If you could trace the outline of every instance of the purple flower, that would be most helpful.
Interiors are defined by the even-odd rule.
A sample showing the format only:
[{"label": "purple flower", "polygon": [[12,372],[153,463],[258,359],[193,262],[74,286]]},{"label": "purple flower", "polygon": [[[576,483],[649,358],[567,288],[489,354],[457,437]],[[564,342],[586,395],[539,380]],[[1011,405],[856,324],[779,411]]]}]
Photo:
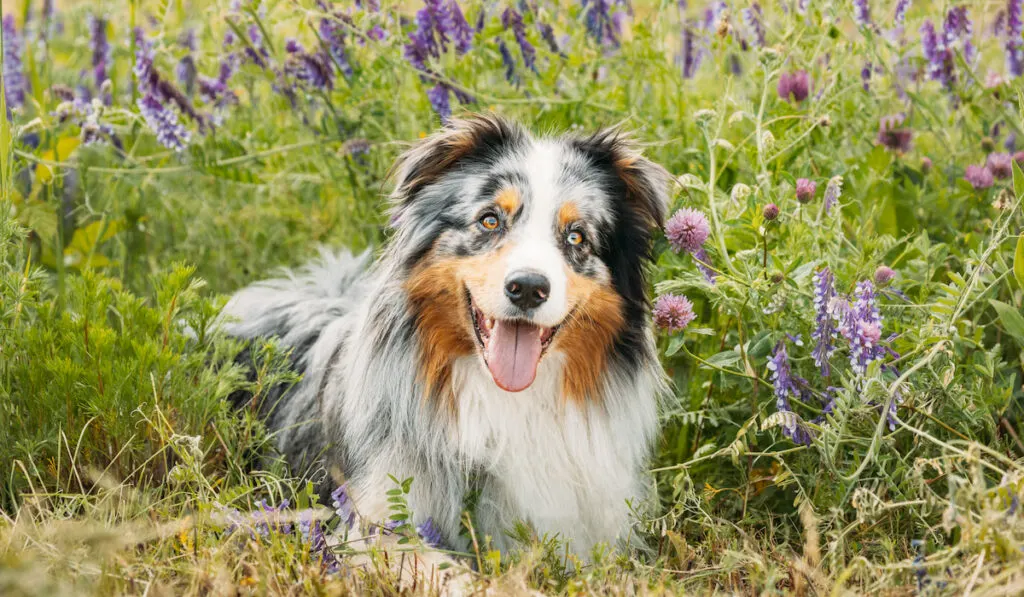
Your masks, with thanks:
[{"label": "purple flower", "polygon": [[253,24],[248,29],[247,33],[250,43],[245,46],[244,54],[248,60],[261,68],[266,69],[268,66],[268,61],[270,56],[269,52],[263,43],[262,33],[258,25]]},{"label": "purple flower", "polygon": [[859,27],[870,27],[872,23],[871,20],[869,0],[852,0],[854,20]]},{"label": "purple flower", "polygon": [[[768,362],[767,367],[770,371],[777,403],[777,412],[792,412],[789,399],[790,395],[799,396],[800,391],[792,374],[784,341],[780,341],[776,345],[773,356]],[[811,439],[809,432],[794,421],[783,425],[783,433],[796,444],[810,445]]]},{"label": "purple flower", "polygon": [[905,23],[906,15],[911,3],[911,0],[897,0],[893,18],[894,24],[898,29],[902,29]]},{"label": "purple flower", "polygon": [[896,114],[884,117],[880,121],[877,142],[891,150],[901,152],[906,152],[910,150],[912,137],[912,130],[903,126],[905,119],[905,114]]},{"label": "purple flower", "polygon": [[715,284],[717,274],[709,266],[710,260],[703,246],[693,253],[693,255],[698,269],[709,284]]},{"label": "purple flower", "polygon": [[281,504],[276,507],[268,505],[265,499],[256,503],[262,509],[253,514],[255,532],[262,537],[267,538],[271,532],[276,532],[284,534],[291,534],[293,526],[289,523],[283,523],[279,522],[279,513],[289,507],[289,500],[283,500]]},{"label": "purple flower", "polygon": [[197,76],[198,87],[200,96],[205,102],[221,104],[225,102],[232,102],[237,99],[233,93],[229,93],[227,84],[234,73],[236,60],[235,54],[228,54],[223,58],[219,64],[217,77],[209,77],[202,75]]},{"label": "purple flower", "polygon": [[1020,168],[1024,170],[1024,151],[1019,151],[1014,154],[1013,158]]},{"label": "purple flower", "polygon": [[542,38],[548,46],[551,52],[561,54],[561,50],[558,41],[555,36],[554,30],[550,24],[542,22],[538,22],[536,26]]},{"label": "purple flower", "polygon": [[611,9],[616,2],[615,0],[582,0],[581,4],[585,9],[585,21],[588,32],[599,44],[609,47],[618,47],[619,41],[618,28],[615,24]]},{"label": "purple flower", "polygon": [[147,93],[137,100],[137,104],[150,129],[155,133],[158,141],[167,148],[180,152],[184,150],[190,139],[190,135],[188,131],[178,120],[177,114],[166,107],[152,93]]},{"label": "purple flower", "polygon": [[6,104],[9,110],[23,106],[28,90],[28,80],[25,76],[22,61],[22,38],[17,30],[13,14],[5,15],[2,20],[4,50],[3,54],[3,76]]},{"label": "purple flower", "polygon": [[681,60],[683,77],[688,79],[693,77],[700,63],[701,53],[696,49],[694,41],[694,34],[691,22],[687,22],[683,27],[682,34],[682,39]]},{"label": "purple flower", "polygon": [[505,70],[505,78],[511,83],[518,86],[519,82],[519,79],[516,73],[516,63],[514,58],[506,43],[502,39],[497,39],[498,46],[499,50]]},{"label": "purple flower", "polygon": [[955,79],[954,63],[952,53],[940,39],[931,20],[925,22],[920,29],[923,53],[928,62],[927,72],[929,79],[941,82],[944,87],[950,89]]},{"label": "purple flower", "polygon": [[434,548],[441,548],[443,545],[443,536],[431,517],[416,527],[416,531],[425,544]]},{"label": "purple flower", "polygon": [[347,484],[343,484],[331,492],[332,504],[341,520],[341,524],[344,525],[346,530],[352,528],[356,520],[356,513],[350,496],[348,495]]},{"label": "purple flower", "polygon": [[285,65],[285,72],[300,82],[312,88],[324,91],[332,91],[334,84],[334,71],[330,58],[324,50],[313,53],[298,52],[291,55]]},{"label": "purple flower", "polygon": [[816,192],[816,184],[815,182],[805,178],[801,178],[796,180],[796,186],[795,190],[796,194],[796,198],[799,203],[804,204],[809,203],[813,198]]},{"label": "purple flower", "polygon": [[774,203],[769,203],[763,208],[762,215],[765,220],[770,222],[776,220],[780,213],[779,207]]},{"label": "purple flower", "polygon": [[522,15],[509,6],[503,13],[501,18],[503,26],[506,30],[511,29],[513,33],[521,52],[526,68],[530,70],[536,71],[535,61],[536,53],[535,49],[527,38],[525,26]]},{"label": "purple flower", "polygon": [[877,286],[882,287],[887,286],[894,278],[897,272],[885,265],[880,265],[876,270],[874,274],[874,281]]},{"label": "purple flower", "polygon": [[371,27],[367,32],[367,36],[371,39],[378,42],[385,40],[388,36],[387,31],[382,28],[379,24],[378,24]]},{"label": "purple flower", "polygon": [[744,23],[754,41],[755,46],[760,48],[766,46],[766,34],[763,20],[763,13],[759,3],[754,2],[748,8],[744,8],[741,14]]},{"label": "purple flower", "polygon": [[1024,40],[1022,40],[1022,32],[1024,32],[1024,0],[1007,0],[1006,19],[1006,42],[1005,46],[1007,70],[1011,76],[1018,77],[1024,74]]},{"label": "purple flower", "polygon": [[665,224],[665,233],[671,245],[676,252],[684,251],[693,254],[697,252],[706,241],[710,233],[710,227],[706,216],[699,211],[689,208],[679,209]]},{"label": "purple flower", "polygon": [[656,325],[660,328],[670,332],[682,331],[696,318],[692,304],[685,296],[670,294],[663,294],[656,299],[653,309],[653,318]]},{"label": "purple flower", "polygon": [[987,158],[986,167],[992,174],[995,179],[1009,179],[1012,175],[1012,169],[1013,157],[1008,153],[990,153]]},{"label": "purple flower", "polygon": [[93,16],[90,17],[89,26],[91,39],[92,57],[92,65],[96,89],[98,90],[107,79],[107,69],[110,53],[110,48],[107,36],[107,20]]},{"label": "purple flower", "polygon": [[986,166],[970,165],[965,169],[964,179],[972,185],[976,190],[980,190],[988,188],[992,186],[994,182],[993,173]]},{"label": "purple flower", "polygon": [[347,78],[353,77],[353,71],[346,47],[346,39],[347,35],[344,23],[351,23],[350,17],[337,11],[330,11],[330,5],[321,2],[320,7],[330,15],[319,20],[318,27],[318,32],[329,56],[343,75]]},{"label": "purple flower", "polygon": [[778,95],[781,99],[788,100],[792,99],[793,101],[798,103],[804,100],[808,97],[810,89],[810,79],[808,74],[804,69],[790,73],[784,73],[780,76],[777,88]]},{"label": "purple flower", "polygon": [[829,268],[826,267],[814,274],[814,300],[816,328],[812,333],[812,338],[815,342],[815,347],[812,351],[815,365],[819,367],[823,377],[829,377],[831,372],[829,360],[835,350],[834,341],[838,334],[831,310],[832,303],[836,295],[834,284],[834,277]]},{"label": "purple flower", "polygon": [[184,88],[187,95],[191,96],[194,92],[197,74],[196,66],[193,58],[190,54],[182,57],[179,61],[175,68],[175,76],[178,83]]},{"label": "purple flower", "polygon": [[833,315],[837,320],[839,332],[849,341],[851,369],[859,374],[864,374],[870,363],[884,356],[886,350],[879,345],[881,337],[881,320],[872,283],[866,280],[857,284],[854,304],[850,305],[841,301],[833,301]]},{"label": "purple flower", "polygon": [[843,181],[841,176],[836,176],[831,178],[826,188],[824,195],[824,206],[826,214],[830,213],[832,208],[836,206],[841,195],[841,192]]},{"label": "purple flower", "polygon": [[[138,104],[143,111],[144,116],[158,137],[165,146],[180,151],[183,143],[187,143],[188,135],[179,134],[185,129],[179,127],[177,116],[165,104],[169,102],[174,104],[181,113],[185,114],[198,123],[201,131],[205,129],[207,123],[204,117],[197,112],[187,97],[169,81],[162,77],[154,65],[154,53],[148,41],[144,38],[141,30],[136,30],[136,60],[134,71],[137,79],[139,92],[144,96],[138,100]],[[157,103],[162,109],[157,111]]]},{"label": "purple flower", "polygon": [[439,116],[442,123],[448,123],[451,117],[452,111],[450,103],[450,91],[448,86],[442,83],[438,83],[426,93],[433,109]]}]

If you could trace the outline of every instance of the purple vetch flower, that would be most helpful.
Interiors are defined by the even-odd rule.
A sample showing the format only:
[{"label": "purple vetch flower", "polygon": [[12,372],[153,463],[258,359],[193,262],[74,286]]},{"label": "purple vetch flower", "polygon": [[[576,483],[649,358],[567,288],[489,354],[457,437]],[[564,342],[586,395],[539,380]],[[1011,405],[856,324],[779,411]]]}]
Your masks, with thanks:
[{"label": "purple vetch flower", "polygon": [[327,542],[323,524],[320,520],[314,518],[311,510],[305,510],[299,513],[299,521],[297,525],[300,537],[309,545],[310,553],[320,556],[322,565],[328,573],[336,572],[339,567],[339,562]]},{"label": "purple vetch flower", "polygon": [[516,63],[514,58],[506,43],[499,38],[496,39],[503,64],[505,68],[505,77],[507,81],[517,86],[519,85],[519,78],[516,72]]},{"label": "purple vetch flower", "polygon": [[1010,132],[1004,142],[1003,147],[1009,152],[1014,152],[1016,145],[1016,132]]},{"label": "purple vetch flower", "polygon": [[608,47],[617,47],[620,43],[618,34],[619,28],[611,11],[612,7],[617,4],[617,0],[582,0],[581,4],[585,10],[585,21],[588,32],[599,44]]},{"label": "purple vetch flower", "polygon": [[[416,29],[409,33],[409,42],[404,47],[404,56],[411,65],[422,73],[421,78],[425,83],[434,80],[435,73],[428,64],[429,59],[439,59],[449,46],[454,46],[457,53],[463,54],[470,49],[475,31],[468,25],[456,0],[425,0],[425,6],[417,12],[415,17]],[[441,118],[442,123],[447,123],[451,116],[450,94],[454,93],[461,103],[470,103],[473,98],[443,82],[438,82],[426,93],[431,105]]]},{"label": "purple vetch flower", "polygon": [[381,8],[380,0],[356,0],[356,6],[365,10],[369,12],[380,12]]},{"label": "purple vetch flower", "polygon": [[874,282],[879,287],[886,287],[894,278],[897,272],[885,265],[880,265],[876,270],[874,274]]},{"label": "purple vetch flower", "polygon": [[801,102],[808,97],[810,89],[810,78],[806,70],[799,70],[789,73],[784,73],[780,76],[777,88],[777,91],[780,98],[787,101],[791,99],[797,103]]},{"label": "purple vetch flower", "polygon": [[891,150],[904,153],[910,150],[912,138],[912,130],[903,126],[906,118],[904,114],[900,113],[887,116],[880,119],[879,130],[877,138],[877,142]]},{"label": "purple vetch flower", "polygon": [[843,180],[841,176],[835,176],[829,180],[829,181],[824,194],[824,206],[826,214],[830,213],[832,208],[836,206],[841,195]]},{"label": "purple vetch flower", "polygon": [[370,28],[367,32],[367,36],[371,39],[378,42],[384,41],[388,36],[387,32],[381,25],[377,24]]},{"label": "purple vetch flower", "polygon": [[872,24],[870,10],[869,0],[852,0],[854,20],[859,27],[870,27]]},{"label": "purple vetch flower", "polygon": [[672,294],[665,294],[658,297],[654,304],[652,313],[655,324],[660,328],[670,332],[676,332],[684,329],[696,318],[692,303],[684,296]]},{"label": "purple vetch flower", "polygon": [[698,250],[692,253],[698,269],[709,284],[715,284],[717,275],[715,271],[709,266],[710,260],[703,246],[701,246]]},{"label": "purple vetch flower", "polygon": [[1024,75],[1024,41],[1022,37],[1024,30],[1024,0],[1007,0],[1006,19],[1006,42],[1005,46],[1007,71],[1013,77]]},{"label": "purple vetch flower", "polygon": [[432,107],[439,117],[442,123],[448,123],[451,117],[452,111],[450,101],[450,90],[448,86],[442,83],[438,83],[427,92],[428,99]]},{"label": "purple vetch flower", "polygon": [[542,22],[538,22],[536,25],[542,39],[544,40],[551,52],[558,54],[563,54],[558,41],[555,36],[554,30],[550,24]]},{"label": "purple vetch flower", "polygon": [[[196,111],[189,99],[174,85],[159,74],[154,64],[154,53],[148,41],[144,37],[140,28],[135,31],[136,39],[136,62],[133,70],[136,76],[139,92],[149,98],[145,103],[147,112],[154,117],[160,116],[154,122],[162,123],[164,138],[169,140],[174,139],[179,140],[186,139],[173,130],[172,119],[166,114],[162,114],[155,110],[154,102],[161,104],[173,103],[181,113],[186,115],[198,124],[201,132],[207,127],[206,119]],[[165,111],[173,118],[173,124],[177,124],[177,117],[165,107]],[[178,141],[167,147],[180,151]],[[161,131],[157,131],[159,139]],[[141,98],[138,105],[143,103]]]},{"label": "purple vetch flower", "polygon": [[945,88],[951,89],[955,79],[954,62],[952,53],[946,46],[944,41],[940,39],[931,20],[926,20],[920,29],[923,54],[928,61],[927,72],[929,80],[940,81]]},{"label": "purple vetch flower", "polygon": [[836,296],[833,274],[827,266],[813,275],[815,318],[816,326],[811,338],[816,342],[812,354],[815,364],[819,368],[823,377],[829,377],[831,372],[830,359],[835,350],[834,341],[838,335],[831,309],[832,302]]},{"label": "purple vetch flower", "polygon": [[20,108],[24,103],[28,90],[28,81],[23,70],[22,55],[22,40],[15,23],[14,15],[8,14],[2,19],[4,52],[3,59],[3,76],[6,104],[8,109]]},{"label": "purple vetch flower", "polygon": [[742,19],[754,42],[755,47],[760,48],[766,46],[766,34],[763,13],[759,3],[755,2],[748,7],[742,10]]},{"label": "purple vetch flower", "polygon": [[833,316],[837,319],[838,331],[849,342],[851,367],[857,374],[865,374],[870,363],[883,357],[886,353],[884,347],[880,346],[881,334],[881,319],[872,282],[865,280],[858,283],[855,292],[855,302],[851,305],[838,299],[833,301]]},{"label": "purple vetch flower", "polygon": [[974,189],[979,190],[986,189],[992,186],[994,182],[993,173],[986,166],[972,165],[968,165],[965,170],[964,179],[972,185]]},{"label": "purple vetch flower", "polygon": [[872,63],[867,61],[861,71],[862,87],[864,91],[870,91],[870,82],[872,71]]},{"label": "purple vetch flower", "polygon": [[441,532],[434,522],[433,518],[429,518],[425,521],[416,527],[417,533],[426,545],[435,548],[439,548],[443,547],[443,540]]},{"label": "purple vetch flower", "polygon": [[695,47],[692,23],[688,22],[684,24],[682,31],[682,44],[680,61],[682,68],[682,74],[684,78],[688,79],[693,77],[699,65],[700,59],[700,53]]},{"label": "purple vetch flower", "polygon": [[291,76],[301,83],[318,90],[325,91],[331,91],[334,86],[334,71],[330,57],[324,50],[312,53],[302,52],[293,53],[288,59],[284,67],[285,73]]},{"label": "purple vetch flower", "polygon": [[254,24],[248,28],[247,33],[250,44],[247,44],[244,50],[245,57],[251,62],[263,69],[268,68],[270,55],[263,42],[263,35],[258,25]]},{"label": "purple vetch flower", "polygon": [[894,12],[893,20],[896,28],[902,29],[905,23],[906,15],[911,3],[911,0],[897,0]]},{"label": "purple vetch flower", "polygon": [[107,67],[110,56],[110,48],[107,35],[107,23],[106,19],[94,16],[89,18],[90,43],[92,51],[92,66],[96,90],[100,88],[107,79]]},{"label": "purple vetch flower", "polygon": [[689,208],[679,209],[665,224],[665,233],[671,245],[676,252],[684,251],[692,254],[697,252],[706,241],[710,233],[710,227],[706,216],[699,211]]},{"label": "purple vetch flower", "polygon": [[196,66],[193,58],[191,54],[187,54],[181,58],[175,68],[175,76],[177,81],[184,89],[187,95],[192,96],[194,92],[197,74]]},{"label": "purple vetch flower", "polygon": [[805,178],[799,178],[796,182],[795,192],[797,201],[802,204],[807,204],[812,200],[816,192],[816,188],[817,186],[815,182]]},{"label": "purple vetch flower", "polygon": [[234,72],[237,59],[235,54],[227,54],[220,62],[218,68],[218,74],[215,78],[202,75],[198,75],[197,80],[200,97],[204,102],[220,104],[237,100],[234,94],[230,92],[227,85]]},{"label": "purple vetch flower", "polygon": [[279,515],[281,511],[286,510],[289,506],[289,500],[285,499],[278,507],[271,506],[263,499],[256,503],[261,508],[255,512],[253,516],[254,522],[254,531],[261,537],[266,538],[270,536],[271,532],[289,535],[292,531],[292,525],[289,523],[283,523],[279,521]]},{"label": "purple vetch flower", "polygon": [[530,70],[536,71],[535,61],[536,57],[536,50],[527,38],[525,26],[522,15],[517,11],[509,6],[502,14],[501,18],[503,26],[506,30],[511,29],[519,47],[523,58],[525,67]]},{"label": "purple vetch flower", "polygon": [[[771,373],[770,376],[773,383],[776,402],[778,412],[792,412],[789,399],[790,395],[800,396],[800,391],[792,374],[784,341],[779,341],[776,345],[772,358],[768,362],[767,367]],[[811,445],[811,434],[794,420],[783,425],[783,433],[795,443],[805,445]]]},{"label": "purple vetch flower", "polygon": [[356,513],[350,496],[348,495],[347,484],[342,484],[331,492],[332,504],[341,520],[341,524],[344,525],[346,530],[352,528],[356,521]]},{"label": "purple vetch flower", "polygon": [[956,6],[948,10],[943,29],[945,46],[950,52],[959,41],[965,61],[969,64],[973,63],[976,53],[972,40],[973,24],[969,17],[967,6]]},{"label": "purple vetch flower", "polygon": [[992,174],[995,179],[1008,179],[1012,177],[1012,169],[1013,157],[1008,153],[990,153],[987,158],[986,167]]},{"label": "purple vetch flower", "polygon": [[158,141],[167,148],[180,152],[184,150],[190,139],[190,135],[188,131],[178,120],[177,114],[170,110],[151,93],[147,93],[136,101],[141,113],[150,128],[156,135]]}]

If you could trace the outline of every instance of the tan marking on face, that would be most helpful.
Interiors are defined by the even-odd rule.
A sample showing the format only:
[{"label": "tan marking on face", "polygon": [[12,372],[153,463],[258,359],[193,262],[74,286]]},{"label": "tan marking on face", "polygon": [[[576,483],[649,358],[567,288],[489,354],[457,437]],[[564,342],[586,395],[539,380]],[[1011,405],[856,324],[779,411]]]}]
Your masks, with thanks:
[{"label": "tan marking on face", "polygon": [[557,332],[555,338],[555,344],[561,347],[566,358],[563,372],[563,393],[568,399],[581,403],[591,400],[598,400],[601,395],[600,385],[605,369],[610,349],[623,328],[625,321],[621,297],[608,285],[580,275],[566,267],[568,282],[570,315]]},{"label": "tan marking on face", "polygon": [[499,192],[495,199],[496,204],[509,215],[515,214],[519,207],[520,203],[520,198],[518,190],[512,187],[506,187]]},{"label": "tan marking on face", "polygon": [[560,206],[558,213],[558,221],[559,229],[564,229],[569,225],[581,219],[580,213],[575,202],[567,201]]},{"label": "tan marking on face", "polygon": [[467,288],[483,313],[494,314],[502,297],[505,268],[505,246],[486,254],[463,258],[436,258],[429,255],[407,280],[405,288],[416,317],[416,323],[421,354],[418,379],[423,385],[426,398],[441,400],[453,414],[456,406],[451,385],[451,365],[458,358],[473,354],[477,344],[464,293]]}]

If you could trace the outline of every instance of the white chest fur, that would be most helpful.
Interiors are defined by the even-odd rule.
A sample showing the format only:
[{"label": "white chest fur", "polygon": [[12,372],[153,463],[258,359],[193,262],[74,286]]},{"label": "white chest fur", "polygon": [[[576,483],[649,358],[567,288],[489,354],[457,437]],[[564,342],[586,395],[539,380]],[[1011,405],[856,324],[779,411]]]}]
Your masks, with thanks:
[{"label": "white chest fur", "polygon": [[462,458],[488,472],[490,481],[483,491],[478,517],[500,547],[504,539],[492,535],[500,528],[508,528],[518,520],[527,521],[540,535],[557,533],[571,542],[573,548],[584,555],[595,543],[612,543],[628,534],[630,515],[628,501],[640,498],[643,490],[642,470],[656,421],[655,383],[646,383],[643,374],[631,381],[613,380],[606,382],[604,399],[599,403],[580,403],[564,398],[561,391],[563,357],[553,352],[542,360],[535,382],[519,394],[506,392],[497,387],[476,356],[458,360],[453,369],[453,383],[457,392],[458,414],[457,444]]}]

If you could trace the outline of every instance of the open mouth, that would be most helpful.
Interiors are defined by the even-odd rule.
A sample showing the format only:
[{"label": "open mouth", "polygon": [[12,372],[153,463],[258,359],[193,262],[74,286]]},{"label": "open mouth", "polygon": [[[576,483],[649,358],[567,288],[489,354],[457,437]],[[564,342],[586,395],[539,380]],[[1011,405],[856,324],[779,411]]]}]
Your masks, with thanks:
[{"label": "open mouth", "polygon": [[558,327],[542,327],[527,321],[514,319],[508,320],[498,319],[487,315],[475,305],[467,290],[469,314],[473,323],[477,341],[486,364],[496,384],[503,389],[510,392],[519,392],[530,386],[535,378],[538,365],[544,353],[552,342]]}]

